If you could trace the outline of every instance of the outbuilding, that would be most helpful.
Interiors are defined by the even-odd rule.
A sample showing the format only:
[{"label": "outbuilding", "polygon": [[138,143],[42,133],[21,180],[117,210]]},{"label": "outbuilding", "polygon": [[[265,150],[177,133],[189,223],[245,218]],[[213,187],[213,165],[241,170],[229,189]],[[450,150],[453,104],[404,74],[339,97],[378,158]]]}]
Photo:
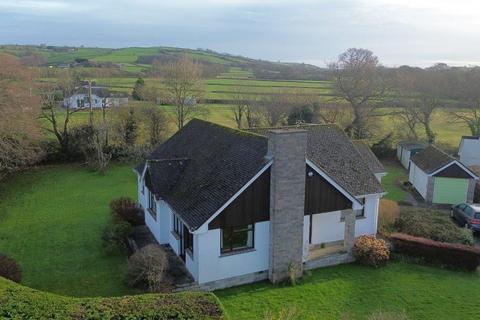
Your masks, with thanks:
[{"label": "outbuilding", "polygon": [[409,181],[427,203],[446,204],[472,203],[474,197],[475,187],[478,176],[459,161],[433,145],[431,145],[411,157],[409,173]]},{"label": "outbuilding", "polygon": [[418,142],[412,141],[403,141],[398,143],[397,150],[397,158],[401,163],[408,171],[409,167],[410,158],[420,151],[421,151],[427,147],[423,144]]},{"label": "outbuilding", "polygon": [[468,167],[473,166],[480,166],[480,136],[463,136],[460,143],[459,150],[458,154],[462,163]]}]

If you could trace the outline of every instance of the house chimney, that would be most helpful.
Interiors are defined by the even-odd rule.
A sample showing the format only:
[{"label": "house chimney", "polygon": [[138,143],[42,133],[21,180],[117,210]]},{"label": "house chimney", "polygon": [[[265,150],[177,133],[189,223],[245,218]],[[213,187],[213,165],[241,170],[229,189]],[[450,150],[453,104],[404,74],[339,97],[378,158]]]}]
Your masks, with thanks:
[{"label": "house chimney", "polygon": [[297,277],[301,276],[303,272],[302,254],[303,246],[304,205],[305,197],[305,178],[307,135],[306,130],[294,129],[278,129],[269,132],[268,149],[268,156],[274,160],[271,168],[270,199],[270,259],[269,278],[271,282],[276,283],[287,278],[290,266],[294,268]]}]

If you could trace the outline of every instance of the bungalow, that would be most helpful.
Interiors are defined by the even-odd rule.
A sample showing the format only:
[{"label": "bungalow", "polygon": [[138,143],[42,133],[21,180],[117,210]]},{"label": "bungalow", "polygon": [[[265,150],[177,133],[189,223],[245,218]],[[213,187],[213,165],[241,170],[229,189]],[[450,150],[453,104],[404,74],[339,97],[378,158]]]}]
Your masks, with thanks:
[{"label": "bungalow", "polygon": [[410,158],[420,151],[426,148],[424,147],[427,147],[423,144],[418,142],[407,141],[403,141],[398,143],[397,148],[397,158],[406,169],[408,170],[410,165]]},{"label": "bungalow", "polygon": [[353,142],[357,150],[365,161],[369,167],[372,172],[378,180],[380,183],[382,178],[382,177],[386,175],[387,173],[383,165],[379,160],[365,141],[361,140],[354,140]]},{"label": "bungalow", "polygon": [[480,166],[480,136],[463,136],[461,140],[458,154],[460,158],[460,162],[469,167],[472,166]]},{"label": "bungalow", "polygon": [[352,250],[355,237],[367,234],[376,234],[379,201],[385,192],[362,156],[340,128],[329,125],[309,125],[276,129],[259,129],[254,132],[236,130],[201,120],[194,119],[152,153],[147,159],[137,166],[139,203],[144,207],[146,225],[160,244],[168,244],[183,260],[187,268],[200,287],[210,290],[268,279],[275,283],[284,280],[292,268],[297,275],[309,269],[353,261]]},{"label": "bungalow", "polygon": [[465,202],[472,203],[474,195],[476,182],[478,176],[460,162],[436,147],[432,145],[414,155],[411,159],[411,163],[409,171],[409,181],[423,198],[427,203],[446,204],[457,204]]},{"label": "bungalow", "polygon": [[[91,98],[92,104],[92,108],[112,107],[116,107],[128,105],[128,95],[124,93],[118,92],[112,92],[104,88],[100,87],[92,87],[92,93]],[[89,94],[86,88],[81,88],[83,89],[76,91],[78,92],[70,96],[64,98],[63,105],[65,108],[78,109],[86,108],[90,108]]]}]

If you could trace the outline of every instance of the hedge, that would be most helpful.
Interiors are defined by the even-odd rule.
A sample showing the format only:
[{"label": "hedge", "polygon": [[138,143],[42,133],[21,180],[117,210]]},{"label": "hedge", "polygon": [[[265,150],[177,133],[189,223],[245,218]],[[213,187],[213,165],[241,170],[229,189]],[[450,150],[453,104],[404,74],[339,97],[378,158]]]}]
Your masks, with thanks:
[{"label": "hedge", "polygon": [[432,263],[436,263],[460,269],[465,269],[471,271],[475,271],[478,267],[480,263],[480,248],[459,244],[439,242],[424,238],[416,237],[400,233],[396,233],[389,236],[393,244],[393,250],[396,252],[408,255],[422,258],[426,261]]},{"label": "hedge", "polygon": [[149,294],[119,297],[101,298],[72,298],[39,291],[19,285],[4,278],[0,278],[0,319],[82,319],[91,320],[102,319],[131,320],[140,319],[144,320],[177,319],[223,319],[223,312],[219,301],[212,293],[196,292],[188,292],[173,294]]}]

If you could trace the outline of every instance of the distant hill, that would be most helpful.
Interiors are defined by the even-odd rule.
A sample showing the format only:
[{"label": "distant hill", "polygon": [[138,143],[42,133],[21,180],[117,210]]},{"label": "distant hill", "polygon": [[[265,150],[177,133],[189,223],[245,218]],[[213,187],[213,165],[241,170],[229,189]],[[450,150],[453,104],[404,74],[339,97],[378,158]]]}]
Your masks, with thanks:
[{"label": "distant hill", "polygon": [[308,80],[327,80],[328,76],[327,70],[313,65],[298,63],[285,63],[260,60],[203,49],[188,49],[168,47],[132,47],[116,49],[106,48],[72,47],[49,46],[45,45],[38,46],[24,45],[0,45],[0,51],[20,57],[33,65],[63,67],[80,65],[98,67],[117,67],[126,72],[137,75],[148,72],[155,61],[165,62],[177,59],[184,54],[201,63],[223,71],[226,78],[263,79]]}]

